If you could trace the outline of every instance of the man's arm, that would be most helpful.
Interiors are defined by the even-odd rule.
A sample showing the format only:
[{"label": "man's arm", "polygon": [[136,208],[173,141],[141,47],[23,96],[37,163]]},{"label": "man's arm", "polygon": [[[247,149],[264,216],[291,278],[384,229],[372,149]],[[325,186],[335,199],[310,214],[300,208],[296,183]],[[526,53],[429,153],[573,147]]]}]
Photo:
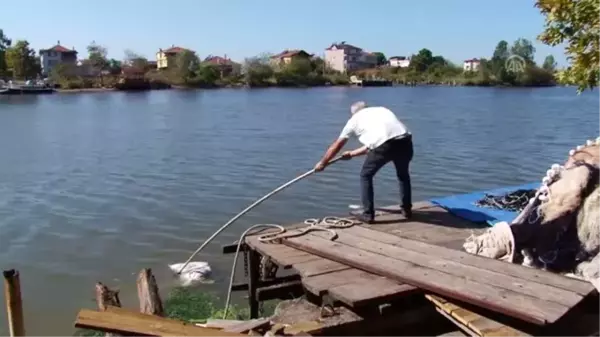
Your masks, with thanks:
[{"label": "man's arm", "polygon": [[367,153],[368,152],[368,148],[367,146],[363,146],[361,147],[356,149],[348,152],[349,156],[354,157],[363,155]]},{"label": "man's arm", "polygon": [[333,142],[328,148],[321,160],[319,161],[315,167],[315,171],[320,171],[324,169],[332,158],[336,156],[337,154],[343,147],[346,144],[347,140],[346,138],[339,138]]}]

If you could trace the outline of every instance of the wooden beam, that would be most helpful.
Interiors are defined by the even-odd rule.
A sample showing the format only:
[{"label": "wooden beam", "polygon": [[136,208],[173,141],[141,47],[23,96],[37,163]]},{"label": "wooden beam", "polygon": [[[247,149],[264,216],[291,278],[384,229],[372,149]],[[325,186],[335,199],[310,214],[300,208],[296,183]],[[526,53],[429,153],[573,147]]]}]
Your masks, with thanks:
[{"label": "wooden beam", "polygon": [[254,250],[249,250],[245,253],[248,254],[248,266],[249,272],[248,279],[249,277],[248,286],[248,295],[250,310],[250,318],[254,319],[258,318],[259,313],[258,311],[259,307],[259,303],[257,299],[257,289],[259,285],[260,280],[259,279],[260,257],[259,253]]},{"label": "wooden beam", "polygon": [[18,271],[13,269],[9,270],[3,271],[4,281],[4,290],[10,335],[13,336],[25,336],[25,330],[21,295],[20,284],[20,279]]},{"label": "wooden beam", "polygon": [[257,289],[257,301],[266,301],[274,299],[287,299],[299,297],[304,294],[304,289],[301,281],[297,280],[273,285],[266,287],[261,287]]},{"label": "wooden beam", "polygon": [[192,324],[166,318],[134,312],[120,308],[115,309],[111,308],[105,311],[97,311],[86,309],[80,310],[75,321],[75,327],[80,328],[92,329],[120,334],[129,335],[164,336],[241,336],[243,335],[212,329],[199,327]]},{"label": "wooden beam", "polygon": [[140,312],[153,315],[164,317],[164,311],[163,306],[156,281],[151,269],[145,267],[139,274],[137,280],[137,285],[138,297],[140,305]]}]

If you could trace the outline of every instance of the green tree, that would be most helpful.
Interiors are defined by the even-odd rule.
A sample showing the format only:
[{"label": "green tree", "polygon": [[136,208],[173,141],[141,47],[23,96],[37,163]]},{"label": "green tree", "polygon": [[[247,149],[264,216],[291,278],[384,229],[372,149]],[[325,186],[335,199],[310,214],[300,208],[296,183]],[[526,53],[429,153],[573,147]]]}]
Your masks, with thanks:
[{"label": "green tree", "polygon": [[518,38],[513,44],[511,48],[511,54],[519,56],[525,60],[528,66],[534,63],[535,49],[529,40],[522,38]]},{"label": "green tree", "polygon": [[556,63],[554,58],[552,55],[548,55],[545,59],[542,68],[545,70],[553,72],[556,68]]},{"label": "green tree", "polygon": [[596,0],[537,0],[535,5],[545,17],[545,25],[544,30],[537,38],[548,45],[553,46],[566,43],[565,51],[571,65],[564,71],[559,73],[562,81],[578,84],[578,94],[588,88],[592,89],[597,86],[600,78],[599,62],[600,48],[600,18],[598,14],[600,10],[600,2]]},{"label": "green tree", "polygon": [[125,62],[127,65],[135,68],[147,70],[149,62],[148,62],[147,58],[144,57],[137,53],[136,53],[129,49],[125,49]]},{"label": "green tree", "polygon": [[0,29],[0,77],[2,77],[6,76],[7,69],[6,58],[6,49],[11,46],[11,42],[12,42],[4,33],[2,29]]},{"label": "green tree", "polygon": [[37,77],[41,71],[39,61],[36,57],[35,52],[29,45],[28,41],[24,40],[20,40],[6,50],[6,59],[7,67],[12,73],[13,77],[20,79],[29,79]]},{"label": "green tree", "polygon": [[116,75],[120,73],[122,68],[122,62],[118,60],[114,59],[110,59],[107,63],[107,69],[112,75]]},{"label": "green tree", "polygon": [[199,69],[200,63],[199,57],[197,56],[195,52],[189,50],[185,50],[178,54],[175,60],[175,67],[176,75],[185,85],[191,82],[196,75],[196,73]]},{"label": "green tree", "polygon": [[432,52],[428,49],[424,48],[419,51],[417,55],[413,55],[410,63],[409,68],[413,69],[419,72],[424,72],[433,62],[433,57]]},{"label": "green tree", "polygon": [[500,78],[505,66],[506,61],[510,55],[508,49],[508,42],[502,39],[497,45],[492,56],[490,64],[492,73],[497,77]]},{"label": "green tree", "polygon": [[99,45],[94,41],[87,46],[88,58],[93,66],[100,70],[104,70],[108,67],[107,50],[104,46]]},{"label": "green tree", "polygon": [[263,55],[257,57],[249,58],[245,59],[242,70],[246,84],[251,87],[259,87],[268,86],[271,82],[269,81],[273,78],[274,72],[273,68],[268,64],[268,55]]},{"label": "green tree", "polygon": [[383,65],[387,64],[387,59],[383,52],[375,52],[373,53],[376,57],[377,61],[377,65]]}]

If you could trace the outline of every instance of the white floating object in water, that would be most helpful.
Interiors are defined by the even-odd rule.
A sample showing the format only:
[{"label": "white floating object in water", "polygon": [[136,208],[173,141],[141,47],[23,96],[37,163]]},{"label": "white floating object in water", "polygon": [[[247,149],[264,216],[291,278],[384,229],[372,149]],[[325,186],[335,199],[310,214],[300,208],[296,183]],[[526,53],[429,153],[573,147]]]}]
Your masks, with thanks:
[{"label": "white floating object in water", "polygon": [[351,204],[347,206],[351,209],[361,209],[362,207],[362,206],[354,204]]},{"label": "white floating object in water", "polygon": [[196,284],[201,283],[206,283],[211,275],[211,268],[207,262],[189,262],[187,266],[181,271],[181,274],[177,275],[181,269],[184,264],[182,263],[172,264],[168,266],[178,277],[181,281],[181,285],[185,287]]},{"label": "white floating object in water", "polygon": [[594,141],[592,140],[587,140],[586,143],[587,146],[590,146],[594,145]]}]

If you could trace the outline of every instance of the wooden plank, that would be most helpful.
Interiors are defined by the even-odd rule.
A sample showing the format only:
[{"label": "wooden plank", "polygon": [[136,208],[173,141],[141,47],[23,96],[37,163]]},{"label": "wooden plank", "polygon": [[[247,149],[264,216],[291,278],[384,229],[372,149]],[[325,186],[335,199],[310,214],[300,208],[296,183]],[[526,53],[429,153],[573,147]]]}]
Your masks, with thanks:
[{"label": "wooden plank", "polygon": [[145,268],[140,271],[137,280],[138,297],[140,305],[140,312],[153,315],[164,316],[164,311],[162,301],[159,292],[155,277],[154,276],[150,268]]},{"label": "wooden plank", "polygon": [[353,308],[368,305],[376,302],[389,301],[406,296],[419,290],[407,284],[400,284],[385,278],[381,277],[375,280],[367,282],[356,282],[335,287],[329,289],[328,292],[330,296],[344,303]]},{"label": "wooden plank", "polygon": [[355,226],[342,230],[347,234],[361,237],[400,247],[409,250],[426,254],[433,256],[442,256],[450,260],[458,261],[462,264],[484,269],[491,270],[509,276],[517,277],[524,280],[531,281],[571,291],[585,296],[593,292],[595,288],[587,282],[575,279],[541,270],[521,266],[494,259],[468,254],[464,252],[450,249],[418,241],[402,239],[396,236],[383,233]]},{"label": "wooden plank", "polygon": [[223,330],[224,332],[237,333],[241,334],[242,333],[246,333],[250,330],[255,329],[266,326],[270,323],[270,318],[261,318],[259,319],[254,319],[249,321],[245,321],[235,325],[227,327]]},{"label": "wooden plank", "polygon": [[351,267],[332,260],[328,259],[321,258],[321,259],[304,262],[295,264],[292,266],[303,278],[338,271],[350,269]]},{"label": "wooden plank", "polygon": [[78,314],[75,323],[75,327],[80,328],[91,329],[122,334],[126,334],[156,336],[243,336],[239,334],[226,332],[218,330],[199,327],[191,324],[161,317],[133,312],[123,309],[118,312],[111,310],[101,311],[103,312],[86,309],[81,309]]},{"label": "wooden plank", "polygon": [[[339,230],[336,242],[359,249],[404,261],[459,277],[471,278],[480,283],[542,299],[548,298],[547,302],[553,302],[571,308],[583,299],[580,295],[570,291],[531,281],[525,281],[517,277],[509,276],[490,270],[463,264],[464,258],[459,262],[448,259],[443,255],[437,256],[409,250],[402,247],[388,244],[351,234],[343,230]],[[466,253],[460,253],[469,258],[482,258],[477,256],[473,256]],[[314,232],[313,236],[324,237],[320,232]],[[526,268],[519,265],[511,265],[515,268]]]},{"label": "wooden plank", "polygon": [[310,292],[318,296],[324,295],[330,288],[346,284],[353,283],[358,279],[375,280],[381,278],[380,276],[365,272],[357,269],[352,268],[339,271],[303,278],[303,286]]},{"label": "wooden plank", "polygon": [[512,291],[498,288],[477,282],[468,278],[458,277],[442,272],[385,256],[351,247],[340,243],[331,241],[310,234],[304,236],[286,239],[283,243],[324,257],[335,261],[399,281],[408,283],[417,287],[445,296],[458,299],[468,303],[481,306],[527,321],[541,325],[554,322],[568,311],[568,307],[552,302],[546,301]]},{"label": "wooden plank", "polygon": [[270,286],[258,288],[256,297],[258,301],[265,301],[273,299],[286,299],[292,297],[299,297],[303,295],[304,291],[302,286],[302,282],[298,280],[299,281],[292,281],[279,284],[275,284]]},{"label": "wooden plank", "polygon": [[457,331],[452,331],[439,335],[436,336],[438,337],[460,337],[467,336],[466,334],[459,330],[455,330]]},{"label": "wooden plank", "polygon": [[531,336],[524,332],[505,325],[496,321],[460,307],[455,304],[435,295],[428,294],[424,296],[441,310],[452,317],[454,321],[458,322],[479,336]]},{"label": "wooden plank", "polygon": [[13,269],[3,271],[4,281],[4,291],[6,307],[8,318],[9,331],[11,336],[26,336],[23,312],[19,272]]}]

